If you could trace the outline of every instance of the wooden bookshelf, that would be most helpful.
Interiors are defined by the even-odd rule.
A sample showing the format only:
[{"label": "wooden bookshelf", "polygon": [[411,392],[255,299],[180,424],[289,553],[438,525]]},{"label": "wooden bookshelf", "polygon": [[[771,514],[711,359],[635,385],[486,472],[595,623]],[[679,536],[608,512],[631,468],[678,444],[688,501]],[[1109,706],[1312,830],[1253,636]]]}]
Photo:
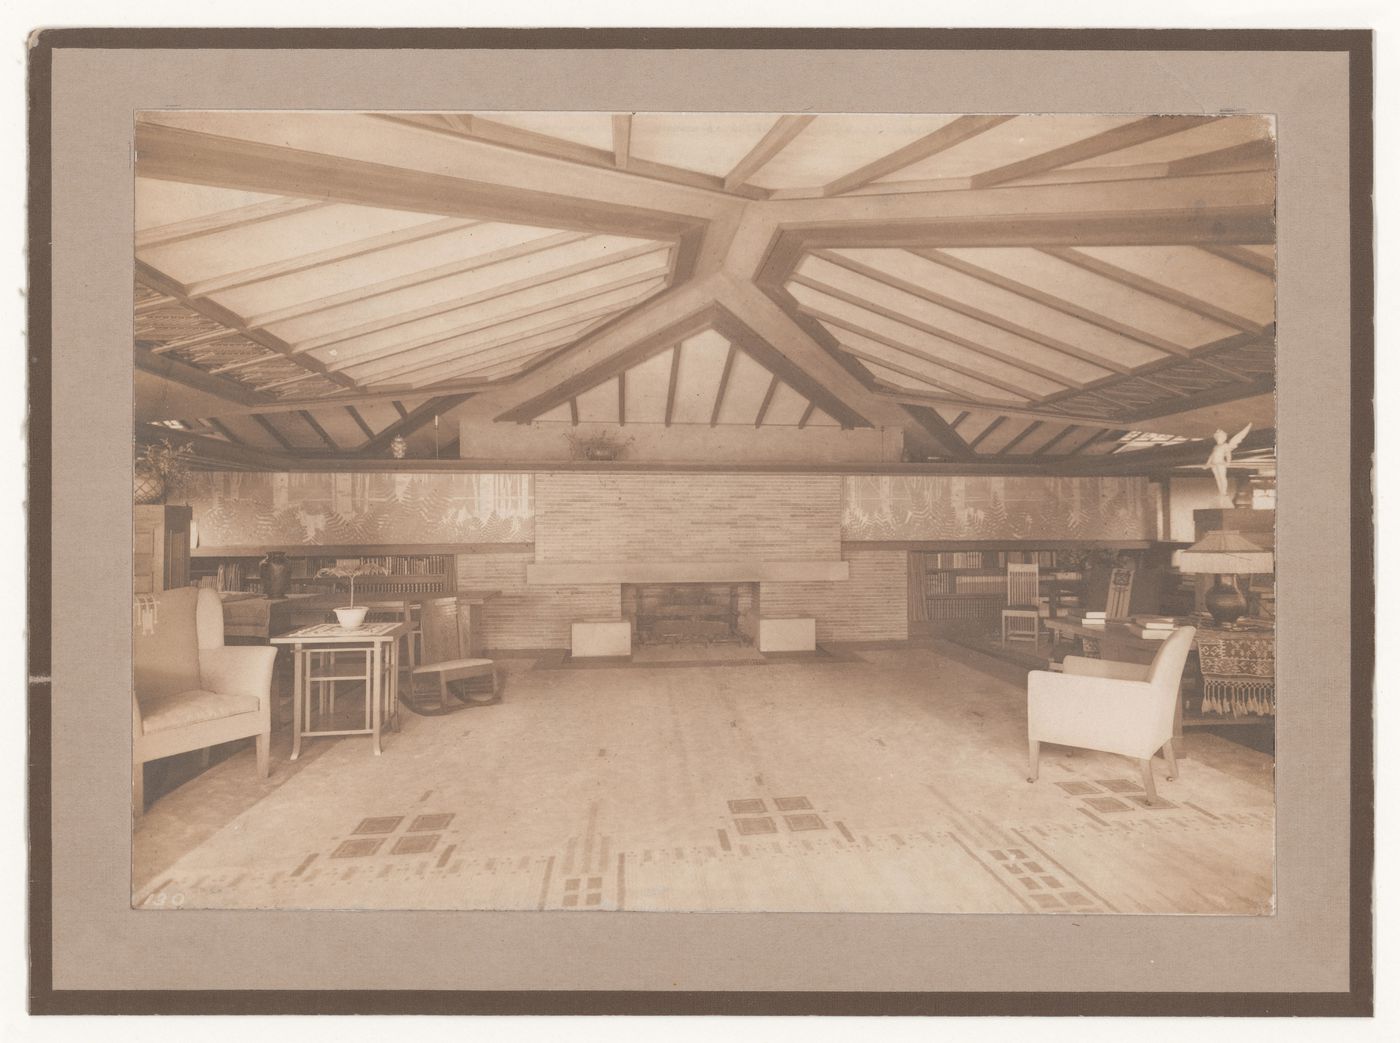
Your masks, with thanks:
[{"label": "wooden bookshelf", "polygon": [[994,549],[911,551],[911,628],[933,633],[951,626],[969,625],[999,627],[1002,609],[1006,607],[1006,572],[1008,563],[1034,563],[1040,567],[1040,596],[1052,618],[1083,606],[1083,575],[1057,564],[1057,549],[1007,547]]},{"label": "wooden bookshelf", "polygon": [[[453,553],[372,553],[359,549],[347,554],[342,548],[302,548],[298,552],[286,551],[291,570],[291,587],[293,591],[323,590],[328,592],[336,587],[337,580],[315,578],[321,568],[349,561],[372,561],[384,566],[388,574],[360,576],[355,581],[356,593],[453,593],[456,589],[456,559]],[[207,578],[220,590],[262,593],[258,566],[267,552],[253,551],[229,554],[199,553],[191,559],[191,580],[197,583]]]}]

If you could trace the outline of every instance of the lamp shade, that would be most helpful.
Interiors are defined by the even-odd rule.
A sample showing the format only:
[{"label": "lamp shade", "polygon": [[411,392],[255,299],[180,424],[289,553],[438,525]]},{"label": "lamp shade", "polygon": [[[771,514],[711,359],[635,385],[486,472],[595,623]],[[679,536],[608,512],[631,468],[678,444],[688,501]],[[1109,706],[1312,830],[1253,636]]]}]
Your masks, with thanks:
[{"label": "lamp shade", "polygon": [[1272,573],[1274,569],[1274,557],[1272,552],[1261,549],[1234,530],[1212,531],[1191,547],[1176,554],[1174,564],[1181,572],[1226,575]]}]

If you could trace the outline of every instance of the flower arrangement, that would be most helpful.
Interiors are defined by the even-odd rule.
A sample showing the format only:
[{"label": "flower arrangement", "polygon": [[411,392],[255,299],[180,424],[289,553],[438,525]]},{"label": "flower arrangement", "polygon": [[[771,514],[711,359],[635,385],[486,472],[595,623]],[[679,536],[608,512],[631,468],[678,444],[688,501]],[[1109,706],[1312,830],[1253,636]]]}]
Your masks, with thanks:
[{"label": "flower arrangement", "polygon": [[387,575],[387,570],[383,565],[376,562],[361,560],[353,563],[339,562],[333,566],[327,566],[320,569],[316,574],[316,578],[336,578],[349,580],[349,594],[350,602],[348,607],[354,608],[354,582],[357,577],[364,575]]},{"label": "flower arrangement", "polygon": [[[166,437],[159,442],[137,448],[135,468],[138,487],[137,502],[162,502],[180,493],[189,482],[195,453],[194,445],[187,443],[177,443]],[[140,489],[144,481],[144,492]]]},{"label": "flower arrangement", "polygon": [[565,435],[569,443],[572,456],[577,459],[601,461],[610,461],[620,459],[635,439],[630,437],[625,441],[618,440],[611,432],[604,431],[584,437],[570,433]]}]

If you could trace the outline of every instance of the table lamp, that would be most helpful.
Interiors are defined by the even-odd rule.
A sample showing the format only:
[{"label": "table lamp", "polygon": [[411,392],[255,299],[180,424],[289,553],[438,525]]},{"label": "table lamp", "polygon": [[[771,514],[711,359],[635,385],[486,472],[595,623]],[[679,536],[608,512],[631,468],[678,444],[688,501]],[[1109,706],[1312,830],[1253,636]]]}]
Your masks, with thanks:
[{"label": "table lamp", "polygon": [[1209,531],[1205,537],[1189,548],[1176,554],[1174,564],[1183,573],[1215,575],[1215,583],[1205,594],[1205,605],[1218,625],[1229,629],[1247,610],[1247,601],[1234,580],[1240,574],[1265,574],[1274,572],[1274,558],[1272,552],[1261,549],[1234,530]]}]

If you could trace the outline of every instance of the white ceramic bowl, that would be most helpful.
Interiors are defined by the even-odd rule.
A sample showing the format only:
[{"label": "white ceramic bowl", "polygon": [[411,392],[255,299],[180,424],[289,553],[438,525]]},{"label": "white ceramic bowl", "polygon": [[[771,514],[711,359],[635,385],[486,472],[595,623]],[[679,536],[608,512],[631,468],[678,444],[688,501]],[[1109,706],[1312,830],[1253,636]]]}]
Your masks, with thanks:
[{"label": "white ceramic bowl", "polygon": [[348,606],[333,609],[342,629],[353,630],[358,629],[363,626],[368,610],[368,606]]}]

